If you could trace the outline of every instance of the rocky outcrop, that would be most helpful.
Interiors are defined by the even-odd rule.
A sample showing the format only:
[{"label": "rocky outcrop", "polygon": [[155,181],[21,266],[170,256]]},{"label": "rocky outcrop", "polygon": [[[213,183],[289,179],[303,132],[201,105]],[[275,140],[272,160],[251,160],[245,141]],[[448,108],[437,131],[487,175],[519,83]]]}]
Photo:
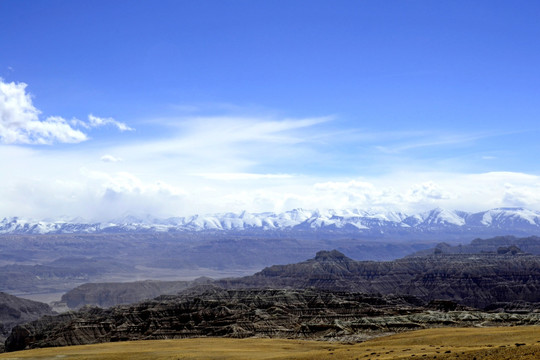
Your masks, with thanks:
[{"label": "rocky outcrop", "polygon": [[3,343],[13,327],[19,324],[31,321],[47,314],[53,314],[52,309],[46,304],[21,298],[0,292],[0,352],[2,349]]},{"label": "rocky outcrop", "polygon": [[[315,288],[333,291],[346,291],[370,293],[413,295],[425,301],[438,300],[448,300],[471,307],[482,308],[489,306],[493,303],[510,303],[518,301],[532,303],[540,302],[540,257],[524,254],[515,246],[499,247],[499,253],[457,254],[445,254],[411,257],[386,262],[364,261],[356,261],[335,250],[318,252],[315,258],[295,264],[271,266],[251,276],[214,281],[214,285],[224,288],[283,288],[298,289]],[[133,303],[164,294],[175,294],[190,286],[212,282],[208,278],[193,282],[161,282],[153,281],[126,283],[109,283],[87,284],[78,287],[63,296],[63,300],[70,308],[77,308],[84,305],[94,305],[105,307],[123,303]]]},{"label": "rocky outcrop", "polygon": [[443,242],[438,244],[433,248],[421,250],[409,256],[412,257],[423,256],[427,256],[435,254],[471,254],[494,253],[509,254],[526,253],[540,255],[540,237],[536,236],[532,236],[519,238],[514,236],[498,236],[493,238],[483,239],[474,239],[468,244],[451,245]]},{"label": "rocky outcrop", "polygon": [[425,301],[436,300],[448,300],[476,308],[483,308],[495,302],[507,302],[522,301],[534,303],[540,302],[540,256],[507,253],[503,255],[498,254],[454,255],[436,255],[406,258],[387,262],[356,261],[335,250],[318,252],[314,259],[295,264],[271,266],[252,276],[218,281],[218,285],[228,288],[292,288],[296,289],[311,288],[369,293],[412,295]]},{"label": "rocky outcrop", "polygon": [[6,343],[6,350],[10,351],[41,347],[59,346],[142,339],[164,339],[209,336],[232,337],[266,337],[358,341],[382,334],[435,326],[486,326],[492,324],[540,324],[540,313],[519,314],[487,313],[473,311],[448,302],[444,304],[425,304],[417,298],[410,296],[387,296],[342,292],[332,292],[312,289],[300,290],[227,290],[206,286],[206,290],[200,293],[192,289],[190,294],[174,296],[163,296],[153,300],[129,306],[119,306],[107,309],[85,307],[77,312],[72,312],[53,317],[48,317],[14,328]]}]

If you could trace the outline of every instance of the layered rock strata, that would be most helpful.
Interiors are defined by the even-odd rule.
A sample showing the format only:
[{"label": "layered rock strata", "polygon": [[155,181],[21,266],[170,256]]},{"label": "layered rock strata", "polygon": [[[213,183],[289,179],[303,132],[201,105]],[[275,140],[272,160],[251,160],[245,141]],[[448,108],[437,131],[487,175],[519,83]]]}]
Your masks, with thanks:
[{"label": "layered rock strata", "polygon": [[0,293],[0,351],[2,351],[4,341],[13,327],[19,324],[34,320],[46,314],[50,315],[54,313],[50,307],[46,304],[21,298],[1,292]]},{"label": "layered rock strata", "polygon": [[540,257],[526,254],[477,254],[461,255],[447,254],[405,258],[386,262],[356,261],[335,250],[318,252],[315,258],[296,264],[271,266],[252,276],[218,281],[217,285],[227,288],[287,288],[296,289],[315,288],[336,291],[389,294],[412,295],[425,301],[438,300],[449,300],[471,307],[484,308],[493,304],[522,301],[535,304],[540,302]]},{"label": "layered rock strata", "polygon": [[65,303],[68,307],[73,309],[86,305],[93,305],[101,307],[108,307],[116,305],[136,303],[147,299],[151,299],[161,295],[174,295],[192,285],[207,283],[212,280],[206,278],[200,278],[193,281],[155,281],[151,280],[122,283],[87,283],[79,286],[71,290],[62,296],[61,302]]},{"label": "layered rock strata", "polygon": [[36,321],[15,327],[6,342],[6,350],[10,351],[41,347],[59,346],[142,339],[165,339],[208,336],[233,337],[267,337],[355,341],[364,340],[378,335],[434,326],[470,326],[540,324],[540,313],[518,314],[477,312],[449,302],[425,304],[414,296],[387,296],[313,290],[226,290],[209,287],[202,293],[193,292],[187,295],[167,296],[129,306],[119,306],[107,309],[87,308],[53,317],[48,316]]}]

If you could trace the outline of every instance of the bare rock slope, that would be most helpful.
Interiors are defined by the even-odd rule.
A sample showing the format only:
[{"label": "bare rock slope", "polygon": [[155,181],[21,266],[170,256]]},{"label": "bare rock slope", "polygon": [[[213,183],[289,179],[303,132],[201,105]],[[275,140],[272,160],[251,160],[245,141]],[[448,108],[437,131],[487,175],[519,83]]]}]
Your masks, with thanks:
[{"label": "bare rock slope", "polygon": [[154,298],[160,295],[172,295],[186,289],[190,286],[194,285],[207,283],[212,280],[205,278],[200,278],[193,281],[155,281],[151,280],[122,283],[87,283],[79,286],[71,290],[62,296],[61,302],[64,302],[70,308],[78,308],[85,305],[93,305],[101,307],[108,307],[116,305],[134,303]]},{"label": "bare rock slope", "polygon": [[438,299],[454,301],[463,305],[479,308],[483,308],[494,303],[499,303],[521,301],[533,303],[540,303],[540,257],[526,254],[481,254],[459,255],[436,255],[421,257],[413,257],[384,262],[364,261],[354,261],[338,251],[319,251],[315,258],[300,263],[285,265],[276,265],[266,268],[252,276],[218,281],[218,285],[229,288],[292,288],[296,289],[315,288],[336,291],[347,291],[369,293],[412,295],[426,301]]},{"label": "bare rock slope", "polygon": [[40,347],[60,346],[141,339],[164,339],[209,336],[246,338],[255,336],[262,337],[339,340],[344,341],[364,340],[378,335],[435,326],[471,326],[540,324],[540,313],[520,314],[478,312],[450,303],[435,302],[427,305],[413,296],[386,296],[316,290],[230,290],[208,287],[205,291],[176,296],[164,296],[154,300],[128,306],[119,306],[107,309],[87,308],[53,317],[48,317],[14,328],[6,343],[6,351],[12,351]]},{"label": "bare rock slope", "polygon": [[51,315],[53,312],[49,305],[42,303],[21,298],[0,292],[0,350],[2,350],[3,343],[13,327],[19,324],[31,321],[36,319],[43,315]]}]

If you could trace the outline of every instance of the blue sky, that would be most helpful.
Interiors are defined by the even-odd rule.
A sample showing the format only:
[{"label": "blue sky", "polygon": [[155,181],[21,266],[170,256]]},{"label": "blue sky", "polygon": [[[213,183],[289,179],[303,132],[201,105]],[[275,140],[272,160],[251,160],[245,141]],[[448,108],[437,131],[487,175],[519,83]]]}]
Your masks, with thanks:
[{"label": "blue sky", "polygon": [[295,207],[318,208],[369,208],[417,211],[439,206],[473,211],[501,206],[522,206],[540,210],[540,170],[538,164],[540,125],[540,4],[536,1],[152,1],[24,1],[4,0],[0,2],[0,159],[5,165],[0,174],[0,216],[80,216],[92,218],[151,213],[161,216],[227,211],[284,211]]}]

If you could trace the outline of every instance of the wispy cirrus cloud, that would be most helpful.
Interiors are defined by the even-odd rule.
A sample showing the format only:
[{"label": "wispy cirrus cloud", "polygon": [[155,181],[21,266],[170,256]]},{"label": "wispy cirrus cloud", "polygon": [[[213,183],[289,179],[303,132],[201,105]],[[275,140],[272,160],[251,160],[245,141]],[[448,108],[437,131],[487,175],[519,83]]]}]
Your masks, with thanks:
[{"label": "wispy cirrus cloud", "polygon": [[127,162],[131,159],[138,159],[138,161],[151,161],[154,166],[162,166],[163,172],[174,162],[176,171],[186,174],[206,174],[211,177],[221,173],[228,178],[233,174],[286,174],[290,172],[279,168],[287,168],[286,162],[301,161],[302,155],[314,150],[318,137],[323,130],[319,129],[332,121],[332,117],[302,118],[297,119],[287,118],[283,119],[266,117],[216,116],[199,116],[195,117],[182,117],[175,119],[159,120],[159,124],[166,129],[165,133],[157,137],[134,143],[121,144],[109,151]]},{"label": "wispy cirrus cloud", "polygon": [[77,126],[79,126],[87,129],[105,126],[109,126],[108,125],[116,127],[120,131],[133,131],[134,129],[130,127],[126,124],[122,122],[117,121],[111,117],[107,118],[98,117],[90,114],[88,116],[88,121],[84,121],[77,119],[71,120],[71,123]]},{"label": "wispy cirrus cloud", "polygon": [[384,153],[396,154],[410,150],[425,148],[440,148],[452,146],[469,145],[479,140],[503,135],[504,134],[490,132],[474,133],[456,133],[425,131],[425,132],[413,134],[407,133],[400,139],[395,139],[383,145],[377,145],[375,148]]},{"label": "wispy cirrus cloud", "polygon": [[324,124],[334,119],[330,116],[310,118],[286,118],[282,119],[268,118],[263,116],[257,117],[227,116],[203,116],[201,117],[191,117],[176,123],[182,131],[183,136],[197,138],[208,138],[223,144],[229,143],[250,142],[293,144],[306,142],[311,138],[311,134],[309,130],[314,128],[317,125]]}]

